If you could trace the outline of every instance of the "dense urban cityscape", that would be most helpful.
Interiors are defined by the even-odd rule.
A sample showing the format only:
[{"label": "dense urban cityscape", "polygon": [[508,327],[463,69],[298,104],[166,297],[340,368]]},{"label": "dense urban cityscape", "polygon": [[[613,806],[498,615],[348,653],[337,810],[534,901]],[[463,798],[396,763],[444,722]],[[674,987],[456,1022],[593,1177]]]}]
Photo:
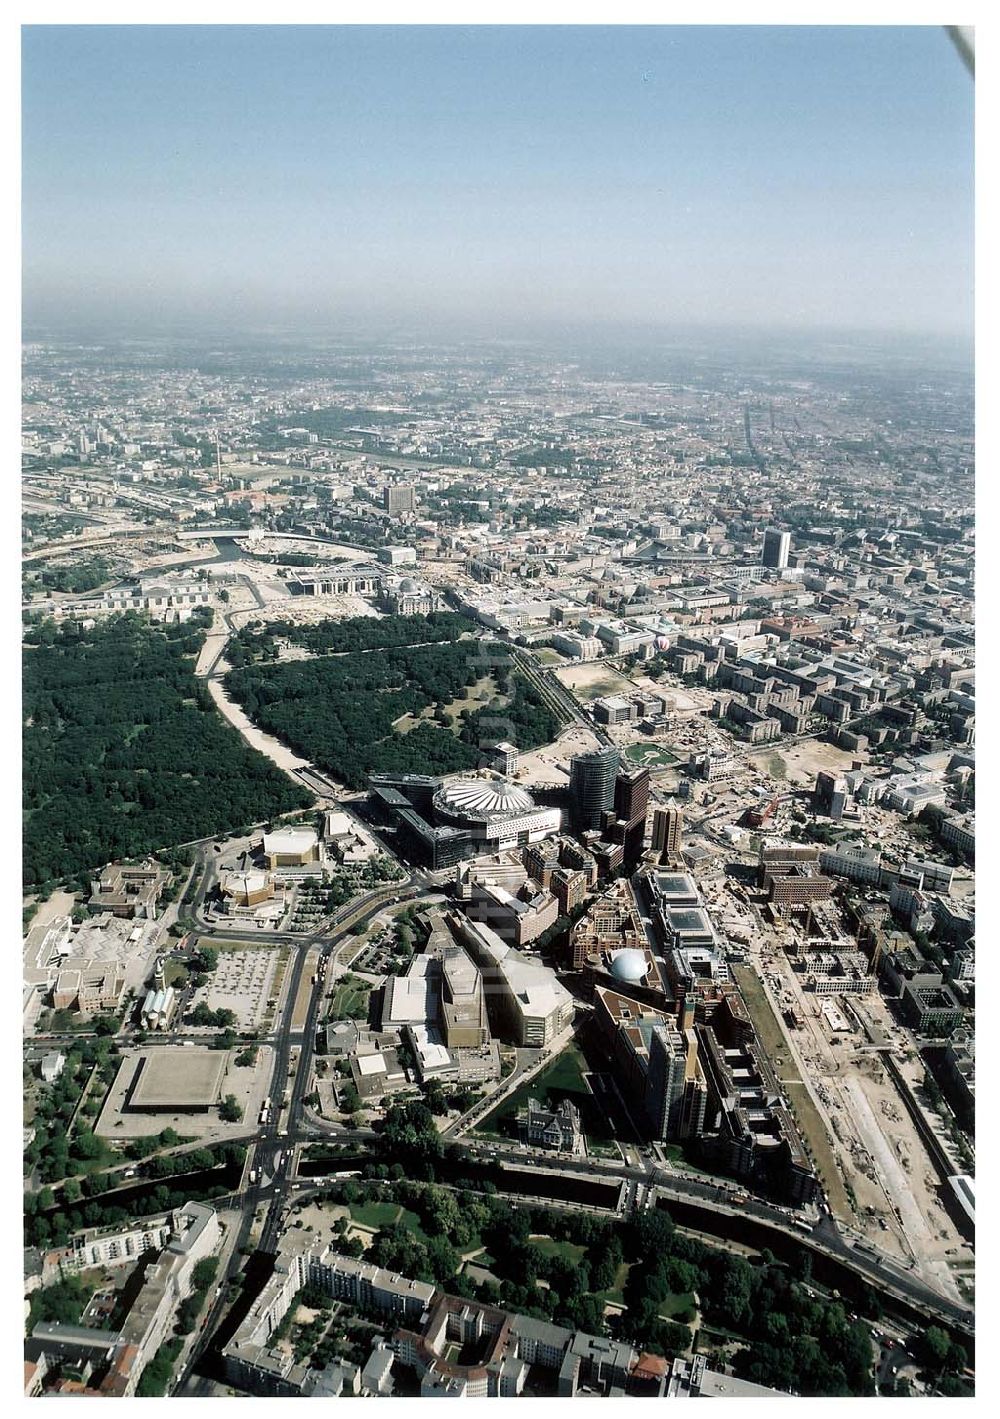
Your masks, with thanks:
[{"label": "dense urban cityscape", "polygon": [[965,1396],[974,1392],[975,1054],[975,677],[972,375],[965,354],[934,343],[794,335],[472,341],[310,336],[271,328],[253,336],[87,339],[37,331],[24,343],[22,465],[25,1393],[34,1396],[576,1397]]}]

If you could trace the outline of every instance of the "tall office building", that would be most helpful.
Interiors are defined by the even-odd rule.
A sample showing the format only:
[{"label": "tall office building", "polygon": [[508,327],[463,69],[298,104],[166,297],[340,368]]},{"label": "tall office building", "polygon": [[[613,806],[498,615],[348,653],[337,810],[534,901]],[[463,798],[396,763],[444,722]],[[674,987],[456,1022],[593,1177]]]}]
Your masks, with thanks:
[{"label": "tall office building", "polygon": [[618,774],[615,785],[614,809],[624,848],[624,862],[633,863],[643,852],[649,795],[650,779],[649,769],[643,768],[629,769],[623,767]]},{"label": "tall office building", "polygon": [[383,489],[383,507],[391,516],[415,510],[415,488],[411,485],[386,485]]},{"label": "tall office building", "polygon": [[615,783],[621,757],[616,749],[610,747],[591,753],[573,756],[570,761],[570,794],[575,825],[579,832],[602,828],[602,815],[613,811],[615,800]]},{"label": "tall office building", "polygon": [[817,776],[813,797],[813,808],[815,813],[824,814],[835,820],[840,820],[848,803],[849,797],[847,782],[843,777],[822,770]]},{"label": "tall office building", "polygon": [[645,1100],[646,1112],[654,1138],[662,1140],[698,1137],[703,1130],[707,1099],[707,1089],[698,1063],[697,1042],[694,1030],[679,1031],[672,1022],[664,1021],[653,1026],[649,1035]]},{"label": "tall office building", "polygon": [[631,824],[646,816],[649,796],[650,777],[649,770],[645,768],[628,769],[623,767],[618,773],[615,785],[614,810],[617,818]]},{"label": "tall office building", "polygon": [[762,556],[762,564],[765,568],[778,569],[785,569],[788,565],[790,546],[790,533],[771,528],[765,531]]},{"label": "tall office building", "polygon": [[657,806],[654,810],[652,832],[652,849],[660,853],[661,862],[668,864],[675,864],[681,861],[683,816],[679,807],[671,800],[666,806]]},{"label": "tall office building", "polygon": [[678,1136],[678,1116],[684,1087],[686,1054],[684,1038],[671,1023],[656,1023],[650,1032],[646,1098],[646,1109],[654,1137],[660,1141]]}]

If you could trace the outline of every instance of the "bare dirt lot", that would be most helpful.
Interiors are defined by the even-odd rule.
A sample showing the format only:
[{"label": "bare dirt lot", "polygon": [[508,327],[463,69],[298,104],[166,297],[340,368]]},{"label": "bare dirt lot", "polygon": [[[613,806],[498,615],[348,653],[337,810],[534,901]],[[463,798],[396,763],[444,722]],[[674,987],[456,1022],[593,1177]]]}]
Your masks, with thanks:
[{"label": "bare dirt lot", "polygon": [[748,757],[748,761],[762,774],[771,774],[771,760],[779,756],[784,763],[786,781],[793,786],[814,786],[817,773],[821,771],[836,772],[849,771],[855,761],[864,756],[839,749],[832,744],[816,739],[808,739],[792,744],[783,744],[779,741]]},{"label": "bare dirt lot", "polygon": [[577,699],[585,703],[609,695],[629,693],[633,688],[632,683],[613,666],[598,661],[564,667],[554,672],[557,678],[574,693]]},{"label": "bare dirt lot", "polygon": [[[828,1143],[825,1151],[847,1191],[853,1215],[844,1215],[830,1198],[834,1210],[878,1247],[899,1256],[948,1294],[960,1296],[951,1268],[971,1259],[971,1252],[939,1199],[939,1178],[896,1089],[859,1023],[859,1014],[876,1024],[886,1039],[893,1041],[898,1059],[907,1045],[879,996],[845,997],[835,1002],[851,1029],[835,1032],[823,1014],[821,999],[806,990],[779,948],[773,951],[771,968],[780,981],[781,995],[794,1008],[800,1027],[785,1036],[798,1062],[798,1073],[810,1080],[820,1103],[815,1114]],[[787,1085],[793,1108],[796,1101],[791,1087]],[[819,1169],[825,1176],[829,1162]]]},{"label": "bare dirt lot", "polygon": [[579,724],[574,723],[564,729],[552,744],[519,756],[515,779],[529,788],[533,786],[565,786],[568,781],[568,764],[571,756],[591,751],[600,747],[600,742],[595,734]]},{"label": "bare dirt lot", "polygon": [[222,714],[238,731],[251,747],[266,755],[278,767],[286,772],[309,765],[308,761],[298,756],[274,737],[265,733],[254,726],[243,710],[228,697],[219,681],[210,678],[207,682],[210,695]]}]

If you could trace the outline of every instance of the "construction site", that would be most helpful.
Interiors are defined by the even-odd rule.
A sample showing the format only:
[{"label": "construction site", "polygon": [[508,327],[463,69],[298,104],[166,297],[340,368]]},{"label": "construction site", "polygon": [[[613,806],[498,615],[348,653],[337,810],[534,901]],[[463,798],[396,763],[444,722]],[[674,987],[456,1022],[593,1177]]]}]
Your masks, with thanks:
[{"label": "construction site", "polygon": [[946,1204],[946,1173],[964,1171],[943,1123],[922,1100],[923,1066],[909,1036],[893,1018],[879,992],[824,997],[809,989],[806,976],[787,953],[789,931],[765,928],[751,947],[752,967],[736,968],[734,972],[808,1145],[837,1220],[899,1258],[955,1300],[967,1299],[973,1270],[973,1250]]}]

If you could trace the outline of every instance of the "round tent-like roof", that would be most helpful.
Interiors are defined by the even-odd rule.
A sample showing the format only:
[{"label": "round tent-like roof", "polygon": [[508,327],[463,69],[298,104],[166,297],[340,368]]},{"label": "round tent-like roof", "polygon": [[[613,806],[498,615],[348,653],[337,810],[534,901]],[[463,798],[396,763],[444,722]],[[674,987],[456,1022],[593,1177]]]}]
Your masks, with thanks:
[{"label": "round tent-like roof", "polygon": [[457,781],[442,788],[435,795],[435,807],[447,816],[480,821],[503,815],[520,813],[532,810],[535,805],[531,795],[517,785],[501,779],[470,779]]}]

